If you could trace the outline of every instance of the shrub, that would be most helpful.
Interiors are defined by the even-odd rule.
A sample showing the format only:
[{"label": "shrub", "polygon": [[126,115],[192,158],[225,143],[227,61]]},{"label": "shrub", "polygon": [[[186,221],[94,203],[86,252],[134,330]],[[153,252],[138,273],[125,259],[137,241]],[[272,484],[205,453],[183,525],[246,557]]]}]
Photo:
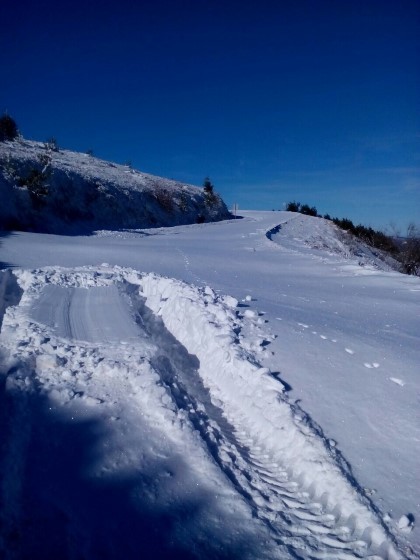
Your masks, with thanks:
[{"label": "shrub", "polygon": [[204,191],[207,193],[213,193],[214,187],[209,178],[210,177],[206,177],[204,180],[203,185]]},{"label": "shrub", "polygon": [[352,221],[346,218],[341,219],[335,218],[334,217],[333,222],[342,229],[347,231],[351,231],[352,233],[355,231],[355,227]]},{"label": "shrub", "polygon": [[50,137],[44,144],[44,146],[47,150],[55,152],[59,152],[59,146],[57,141],[55,137]]},{"label": "shrub", "polygon": [[51,163],[51,156],[48,154],[41,154],[38,158],[39,164],[31,168],[26,176],[21,176],[17,178],[17,183],[18,185],[27,189],[31,198],[33,204],[35,208],[39,208],[44,204],[49,193],[49,187],[48,182],[51,176],[52,172],[50,165]]},{"label": "shrub", "polygon": [[302,214],[316,217],[318,216],[316,207],[309,207],[309,205],[305,204],[301,206],[300,211]]},{"label": "shrub", "polygon": [[41,171],[37,169],[33,168],[26,177],[20,178],[18,182],[19,186],[25,187],[28,191],[33,204],[35,208],[39,208],[43,204],[48,193],[48,187],[46,183],[46,174]]},{"label": "shrub", "polygon": [[205,200],[204,201],[206,206],[210,207],[215,205],[217,203],[218,199],[218,198],[214,191],[214,187],[209,178],[207,177],[206,177],[203,183],[204,193]]},{"label": "shrub", "polygon": [[174,207],[174,201],[169,191],[159,186],[155,189],[154,195],[157,201],[164,210],[169,213],[173,211]]},{"label": "shrub", "polygon": [[310,207],[310,206],[306,204],[303,205],[299,202],[293,201],[288,203],[287,202],[286,209],[287,211],[294,212],[298,212],[307,215],[317,217],[318,215],[316,207]]},{"label": "shrub", "polygon": [[0,165],[7,180],[11,182],[16,184],[19,179],[18,166],[16,162],[12,158],[10,154],[8,154],[0,159]]},{"label": "shrub", "polygon": [[188,209],[188,198],[187,194],[184,189],[185,188],[182,188],[178,201],[178,203],[179,207],[182,212],[186,212]]},{"label": "shrub", "polygon": [[11,140],[15,139],[18,135],[18,130],[16,122],[9,115],[5,114],[0,118],[0,141],[4,141]]},{"label": "shrub", "polygon": [[408,228],[406,240],[402,244],[399,254],[397,256],[398,260],[402,263],[404,271],[408,274],[420,276],[420,229],[413,224],[410,224]]},{"label": "shrub", "polygon": [[300,212],[301,204],[298,202],[292,201],[294,202],[291,202],[287,203],[286,208],[287,211],[294,212]]}]

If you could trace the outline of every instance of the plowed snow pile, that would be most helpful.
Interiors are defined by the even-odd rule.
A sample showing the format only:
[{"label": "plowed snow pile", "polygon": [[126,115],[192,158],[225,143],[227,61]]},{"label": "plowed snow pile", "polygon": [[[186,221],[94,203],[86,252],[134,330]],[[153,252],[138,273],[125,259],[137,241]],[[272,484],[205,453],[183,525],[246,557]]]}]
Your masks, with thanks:
[{"label": "plowed snow pile", "polygon": [[[392,520],[361,484],[336,443],[307,411],[273,365],[278,334],[267,326],[266,313],[255,308],[253,295],[238,298],[199,279],[217,266],[210,248],[206,268],[196,267],[195,285],[176,278],[114,264],[26,267],[0,273],[3,316],[1,328],[0,425],[2,436],[0,451],[0,552],[6,560],[25,558],[114,559],[148,558],[349,559],[391,560],[416,557],[403,535],[409,535],[415,521],[411,513]],[[231,227],[233,243],[242,238],[244,254],[285,254],[308,260],[308,255],[297,251],[292,238],[277,247],[264,236],[278,237],[268,223],[252,237],[243,233],[247,223],[209,225],[216,245],[218,227]],[[276,317],[289,333],[300,332],[302,372],[306,367],[306,332],[314,329],[301,308],[301,322],[295,322],[296,304],[289,309],[283,301],[284,317]],[[179,230],[186,240],[176,239],[179,260],[191,276],[190,260],[201,264],[187,238],[201,226]],[[333,261],[342,282],[345,274],[355,274],[356,263]],[[325,323],[321,344],[340,344],[329,332],[335,325]],[[320,359],[312,347],[312,364],[322,383]],[[123,243],[145,239],[142,232],[123,234]],[[312,259],[327,267],[333,257],[312,253]],[[372,361],[361,368],[366,372],[380,370],[381,364]],[[115,236],[104,234],[91,240],[103,244]],[[355,335],[343,355],[354,356]],[[239,261],[230,261],[238,276],[243,278]],[[51,241],[49,258],[60,260]],[[292,357],[284,360],[286,368],[294,367]],[[310,306],[311,292],[299,292],[309,300],[304,305]],[[163,229],[155,237],[170,238]],[[281,344],[291,344],[285,333]]]}]

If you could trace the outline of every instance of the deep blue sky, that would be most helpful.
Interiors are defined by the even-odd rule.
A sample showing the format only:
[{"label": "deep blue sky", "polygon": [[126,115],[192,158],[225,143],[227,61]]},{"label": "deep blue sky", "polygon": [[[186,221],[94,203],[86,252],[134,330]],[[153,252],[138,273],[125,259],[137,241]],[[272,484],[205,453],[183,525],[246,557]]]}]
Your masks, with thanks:
[{"label": "deep blue sky", "polygon": [[91,148],[98,157],[132,164],[143,171],[200,185],[207,174],[228,204],[238,203],[241,209],[281,209],[284,202],[294,200],[317,206],[318,210],[376,227],[388,227],[392,221],[403,230],[410,221],[420,222],[419,151],[419,41],[420,0],[279,0],[275,1],[161,0],[116,1],[4,0],[1,5],[0,62],[0,112],[6,110],[15,118],[24,137],[42,141],[54,135],[61,147],[83,151]]}]

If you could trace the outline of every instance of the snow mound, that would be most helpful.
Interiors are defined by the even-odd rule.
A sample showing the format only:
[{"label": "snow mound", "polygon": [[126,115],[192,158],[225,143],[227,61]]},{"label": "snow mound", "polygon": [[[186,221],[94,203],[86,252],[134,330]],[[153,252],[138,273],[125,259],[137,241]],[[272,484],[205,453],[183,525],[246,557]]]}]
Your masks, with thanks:
[{"label": "snow mound", "polygon": [[57,233],[77,233],[103,229],[114,229],[170,226],[225,219],[229,217],[229,213],[223,201],[217,194],[207,193],[201,188],[142,173],[126,165],[119,165],[101,160],[90,155],[64,150],[54,151],[48,144],[18,139],[14,141],[0,143],[0,192],[2,203],[0,210],[0,228]]},{"label": "snow mound", "polygon": [[267,237],[278,244],[300,252],[306,248],[309,254],[314,248],[320,255],[331,256],[340,256],[346,259],[357,260],[357,265],[384,271],[400,270],[401,266],[395,259],[378,249],[369,246],[352,235],[348,232],[342,230],[331,221],[321,218],[291,213],[291,219],[267,232]]}]

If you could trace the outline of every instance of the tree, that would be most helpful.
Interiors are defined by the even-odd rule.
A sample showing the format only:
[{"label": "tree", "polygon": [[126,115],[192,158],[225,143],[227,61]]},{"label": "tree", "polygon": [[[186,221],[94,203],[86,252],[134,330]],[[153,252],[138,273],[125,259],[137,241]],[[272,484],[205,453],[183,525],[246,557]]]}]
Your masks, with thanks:
[{"label": "tree", "polygon": [[312,216],[317,217],[317,211],[316,207],[310,207],[309,205],[305,204],[301,206],[300,211],[302,214]]},{"label": "tree", "polygon": [[286,208],[287,211],[294,212],[300,212],[301,206],[302,205],[298,202],[292,201],[294,202],[291,202],[287,203]]},{"label": "tree", "polygon": [[6,114],[2,114],[4,115],[0,119],[0,140],[1,142],[15,139],[18,135],[18,130],[17,125],[13,118]]},{"label": "tree", "polygon": [[209,178],[210,177],[206,177],[204,180],[203,184],[204,190],[207,193],[212,194],[214,190],[214,187]]},{"label": "tree", "polygon": [[218,200],[217,196],[214,191],[214,187],[209,178],[207,176],[204,180],[203,185],[205,198],[205,202],[206,206],[210,207],[215,205],[216,204]]},{"label": "tree", "polygon": [[47,139],[48,140],[44,143],[44,147],[49,151],[55,152],[59,152],[59,146],[57,141],[55,137],[51,137]]}]

